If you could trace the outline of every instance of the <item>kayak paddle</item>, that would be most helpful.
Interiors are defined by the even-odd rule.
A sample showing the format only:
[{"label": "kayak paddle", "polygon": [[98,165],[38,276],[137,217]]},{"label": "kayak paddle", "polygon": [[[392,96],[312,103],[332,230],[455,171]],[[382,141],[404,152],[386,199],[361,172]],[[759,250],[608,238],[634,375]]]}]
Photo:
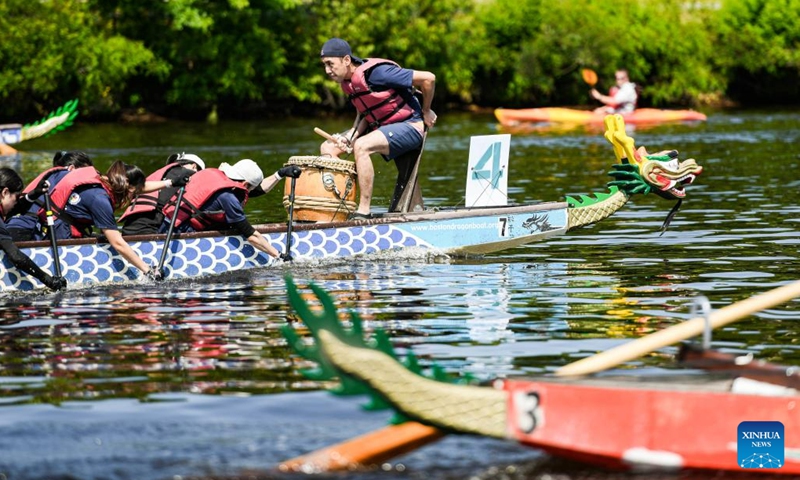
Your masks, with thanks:
[{"label": "kayak paddle", "polygon": [[584,68],[581,72],[582,78],[590,87],[594,87],[597,83],[598,79],[597,75],[595,71],[591,69]]}]

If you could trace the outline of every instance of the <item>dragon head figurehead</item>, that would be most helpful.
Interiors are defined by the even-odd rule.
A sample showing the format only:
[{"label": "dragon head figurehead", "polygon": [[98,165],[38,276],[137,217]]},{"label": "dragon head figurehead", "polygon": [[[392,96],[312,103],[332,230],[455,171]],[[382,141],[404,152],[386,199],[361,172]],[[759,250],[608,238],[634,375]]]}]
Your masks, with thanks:
[{"label": "dragon head figurehead", "polygon": [[677,200],[662,226],[663,233],[680,207],[686,194],[685,187],[693,182],[703,172],[703,168],[693,159],[679,160],[677,150],[664,151],[649,155],[644,147],[636,148],[633,139],[627,135],[623,117],[618,114],[606,116],[604,120],[606,130],[603,136],[612,144],[618,164],[614,164],[609,174],[613,179],[608,185],[610,192],[606,194],[597,194],[593,197],[588,196],[572,197],[568,196],[566,200],[570,207],[569,216],[569,229],[576,228],[594,223],[608,217],[624,205],[632,195],[654,193],[668,200]]},{"label": "dragon head figurehead", "polygon": [[627,157],[628,161],[622,158],[622,163],[614,165],[610,175],[616,179],[609,183],[631,193],[647,193],[652,192],[666,199],[683,199],[686,195],[685,186],[691,184],[703,172],[703,168],[693,159],[679,160],[677,150],[665,151],[654,154],[648,154],[644,147],[639,147],[631,156]]},{"label": "dragon head figurehead", "polygon": [[685,196],[685,186],[694,182],[695,178],[702,173],[703,167],[697,164],[695,159],[679,160],[677,151],[673,150],[660,152],[655,154],[648,154],[644,147],[635,148],[633,139],[627,135],[623,117],[617,114],[607,116],[604,121],[606,127],[605,138],[612,144],[619,163],[613,166],[613,170],[609,174],[616,179],[608,185],[615,186],[629,193],[645,193],[653,192],[666,199],[675,199],[682,200]]}]

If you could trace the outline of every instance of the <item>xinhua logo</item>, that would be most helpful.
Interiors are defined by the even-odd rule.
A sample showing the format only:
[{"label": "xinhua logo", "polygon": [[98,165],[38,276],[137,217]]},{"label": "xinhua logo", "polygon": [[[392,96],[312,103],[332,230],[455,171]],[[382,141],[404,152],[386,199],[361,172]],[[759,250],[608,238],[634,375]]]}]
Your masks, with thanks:
[{"label": "xinhua logo", "polygon": [[738,463],[741,468],[754,469],[781,468],[784,463],[784,426],[781,422],[767,421],[746,421],[739,424],[737,433]]}]

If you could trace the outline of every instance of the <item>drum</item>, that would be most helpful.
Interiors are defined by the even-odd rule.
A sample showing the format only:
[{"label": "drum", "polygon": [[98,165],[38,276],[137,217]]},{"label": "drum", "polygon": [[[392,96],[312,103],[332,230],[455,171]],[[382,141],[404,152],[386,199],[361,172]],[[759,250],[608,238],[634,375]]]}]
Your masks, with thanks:
[{"label": "drum", "polygon": [[[345,221],[349,213],[357,209],[356,198],[357,175],[354,162],[326,156],[292,156],[284,166],[295,165],[300,167],[302,172],[295,185],[295,197],[293,211],[294,219],[299,221],[322,222]],[[284,206],[288,211],[290,204],[291,179],[286,178],[283,201]]]}]

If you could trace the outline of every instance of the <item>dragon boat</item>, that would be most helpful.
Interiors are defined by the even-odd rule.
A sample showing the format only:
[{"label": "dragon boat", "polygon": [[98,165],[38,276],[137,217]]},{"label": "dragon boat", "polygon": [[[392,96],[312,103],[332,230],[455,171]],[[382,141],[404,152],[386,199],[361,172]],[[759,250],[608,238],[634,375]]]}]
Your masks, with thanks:
[{"label": "dragon boat", "polygon": [[19,143],[28,140],[54,134],[59,131],[63,130],[72,125],[78,114],[78,100],[74,99],[53,111],[38,121],[28,124],[6,124],[0,125],[0,141],[5,144],[10,145]]},{"label": "dragon boat", "polygon": [[[546,107],[544,108],[516,109],[507,109],[499,108],[494,111],[495,116],[500,124],[505,127],[513,127],[528,123],[550,123],[583,125],[588,124],[603,124],[606,114],[592,111],[557,107]],[[671,110],[647,108],[640,108],[622,115],[626,123],[638,125],[685,121],[704,121],[708,118],[702,113],[692,110]]]},{"label": "dragon boat", "polygon": [[[368,410],[391,408],[396,411],[392,427],[280,464],[281,471],[319,471],[379,463],[442,437],[446,433],[463,433],[512,440],[556,456],[616,470],[697,470],[716,474],[720,472],[800,476],[800,379],[800,370],[752,359],[752,355],[739,356],[684,343],[679,356],[679,369],[636,375],[629,370],[573,377],[556,375],[537,378],[499,378],[487,386],[454,383],[434,364],[426,376],[412,352],[401,363],[385,332],[376,329],[373,339],[363,339],[364,329],[356,312],[350,312],[350,329],[344,327],[331,297],[317,285],[308,285],[316,296],[301,293],[290,278],[286,280],[289,302],[312,334],[314,343],[305,342],[290,324],[283,327],[282,333],[297,354],[318,364],[301,372],[310,379],[340,382],[333,392],[342,395],[369,395]],[[704,318],[697,318],[669,328],[680,328]],[[322,305],[312,311],[305,299]]]},{"label": "dragon boat", "polygon": [[[410,213],[386,213],[367,219],[310,223],[281,223],[257,225],[256,229],[277,249],[286,252],[287,231],[291,232],[290,253],[296,261],[343,257],[414,248],[458,256],[487,254],[537,241],[601,221],[623,207],[633,195],[653,192],[666,199],[677,201],[666,223],[685,196],[685,186],[692,183],[703,169],[692,159],[680,161],[672,155],[647,155],[645,148],[635,149],[633,140],[625,133],[624,122],[620,116],[609,116],[605,137],[612,142],[618,163],[614,164],[607,192],[591,196],[569,197],[563,202],[472,208],[440,208]],[[280,262],[253,248],[244,238],[216,231],[175,235],[166,246],[165,235],[125,237],[133,250],[148,263],[157,265],[163,250],[168,249],[164,270],[166,279],[190,278],[271,265]],[[70,286],[130,281],[140,277],[138,270],[123,259],[109,244],[97,238],[62,241],[58,243],[58,257],[62,273]],[[30,290],[43,287],[39,282],[13,268],[4,253],[0,252],[0,289],[4,291]],[[23,242],[18,245],[38,265],[46,271],[55,272],[54,257],[49,242]]]}]

